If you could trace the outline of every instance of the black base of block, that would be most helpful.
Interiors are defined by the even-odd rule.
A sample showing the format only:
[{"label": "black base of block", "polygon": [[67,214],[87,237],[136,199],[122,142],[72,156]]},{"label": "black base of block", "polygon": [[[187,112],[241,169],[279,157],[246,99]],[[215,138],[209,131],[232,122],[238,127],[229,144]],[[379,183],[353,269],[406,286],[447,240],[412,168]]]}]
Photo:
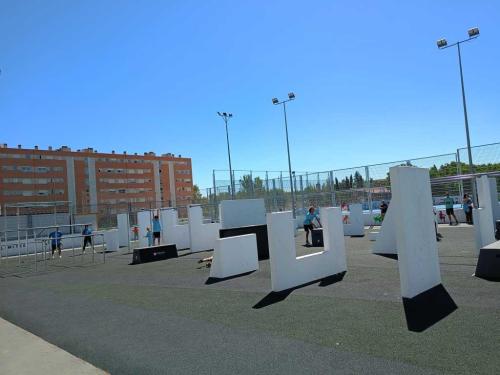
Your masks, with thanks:
[{"label": "black base of block", "polygon": [[412,298],[407,298],[403,297],[403,303],[408,329],[415,332],[422,332],[447,316],[457,309],[457,306],[442,284],[440,284]]},{"label": "black base of block", "polygon": [[269,248],[267,232],[267,225],[254,225],[248,226],[222,229],[219,230],[219,237],[224,238],[237,236],[249,234],[256,234],[257,247],[258,255],[258,259],[261,260],[269,259]]},{"label": "black base of block", "polygon": [[491,280],[500,280],[500,240],[498,243],[498,248],[481,249],[480,252],[476,268],[475,275],[477,277],[486,279]]},{"label": "black base of block", "polygon": [[178,256],[178,252],[175,244],[169,244],[165,245],[152,246],[150,247],[137,248],[133,250],[133,255],[132,264],[137,264],[156,261],[179,257]]}]

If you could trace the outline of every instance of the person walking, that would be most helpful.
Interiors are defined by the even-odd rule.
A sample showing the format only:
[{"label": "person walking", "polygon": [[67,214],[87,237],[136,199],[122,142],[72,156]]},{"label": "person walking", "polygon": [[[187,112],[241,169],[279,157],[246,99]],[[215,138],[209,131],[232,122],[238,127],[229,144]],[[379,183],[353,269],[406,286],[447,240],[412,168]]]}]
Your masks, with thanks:
[{"label": "person walking", "polygon": [[158,244],[159,245],[160,245],[161,233],[162,228],[159,219],[158,215],[155,215],[153,219],[152,225],[153,233],[153,245],[157,244],[156,243],[157,240]]},{"label": "person walking", "polygon": [[384,217],[385,217],[388,207],[387,203],[384,201],[382,201],[380,205],[381,214],[381,218],[383,222]]},{"label": "person walking", "polygon": [[84,237],[83,242],[82,253],[85,253],[86,246],[88,245],[92,246],[92,231],[87,224],[86,226],[85,224],[83,231],[82,230],[82,234]]},{"label": "person walking", "polygon": [[473,203],[472,199],[467,195],[469,194],[464,194],[463,199],[463,208],[466,218],[466,223],[470,225],[474,224],[473,223],[472,211],[473,207]]},{"label": "person walking", "polygon": [[452,217],[454,218],[456,223],[455,225],[459,224],[457,219],[454,213],[454,202],[453,198],[450,197],[449,192],[446,192],[446,196],[444,200],[445,207],[446,209],[446,213],[449,219],[449,226],[453,225],[452,221]]},{"label": "person walking", "polygon": [[62,248],[62,241],[61,241],[63,234],[59,231],[59,227],[56,227],[54,231],[49,234],[49,239],[51,239],[51,243],[52,259],[54,259],[54,253],[57,248],[58,252],[59,258],[62,258],[62,252],[61,254]]},{"label": "person walking", "polygon": [[305,219],[303,225],[304,230],[306,233],[306,246],[310,246],[311,245],[309,241],[309,232],[311,232],[311,238],[312,236],[312,231],[314,228],[313,222],[315,218],[321,227],[321,223],[318,216],[315,212],[315,208],[311,206],[308,211],[308,212],[305,217]]}]

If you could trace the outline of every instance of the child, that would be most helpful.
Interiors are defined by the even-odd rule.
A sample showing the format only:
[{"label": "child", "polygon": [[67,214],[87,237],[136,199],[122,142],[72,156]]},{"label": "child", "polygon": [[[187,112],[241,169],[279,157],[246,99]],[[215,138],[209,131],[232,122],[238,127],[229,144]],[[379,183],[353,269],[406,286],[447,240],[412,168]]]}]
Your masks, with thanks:
[{"label": "child", "polygon": [[443,211],[439,211],[439,218],[442,224],[445,224],[445,215]]},{"label": "child", "polygon": [[133,235],[134,240],[138,240],[139,234],[139,230],[138,226],[134,226],[132,229]]},{"label": "child", "polygon": [[[348,211],[349,207],[344,201],[341,206],[341,212]],[[349,222],[349,215],[343,215],[343,224],[348,224]]]},{"label": "child", "polygon": [[153,244],[153,235],[149,227],[146,228],[147,232],[145,238],[149,239],[148,240],[148,247],[151,247]]},{"label": "child", "polygon": [[309,246],[311,245],[309,241],[309,232],[311,232],[311,238],[312,236],[312,231],[314,228],[313,222],[315,218],[319,224],[320,225],[322,224],[321,223],[318,216],[315,212],[315,208],[311,206],[308,211],[308,212],[305,217],[304,223],[303,224],[304,230],[306,233],[306,242],[305,246]]}]

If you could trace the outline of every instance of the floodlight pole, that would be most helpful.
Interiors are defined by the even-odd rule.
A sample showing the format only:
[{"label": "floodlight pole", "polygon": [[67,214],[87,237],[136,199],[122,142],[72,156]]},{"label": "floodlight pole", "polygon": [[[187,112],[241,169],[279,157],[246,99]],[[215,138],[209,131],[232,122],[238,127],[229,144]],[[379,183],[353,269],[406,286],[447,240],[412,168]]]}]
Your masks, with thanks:
[{"label": "floodlight pole", "polygon": [[288,128],[287,123],[286,106],[286,102],[288,102],[295,99],[293,98],[295,97],[291,97],[287,100],[282,100],[284,101],[273,103],[276,105],[282,104],[283,108],[285,127],[286,136],[287,150],[288,162],[289,172],[290,188],[291,192],[292,208],[293,217],[295,220],[296,216],[296,209],[295,194],[294,183],[292,173],[290,153],[289,142]]},{"label": "floodlight pole", "polygon": [[222,113],[218,112],[218,115],[222,117],[225,123],[226,137],[228,154],[229,170],[230,175],[231,195],[231,199],[235,198],[234,190],[233,175],[231,162],[230,147],[228,133],[228,119],[233,116],[231,115],[233,114]]},{"label": "floodlight pole", "polygon": [[[445,49],[450,47],[457,46],[459,65],[460,76],[461,84],[461,90],[462,96],[464,117],[466,136],[468,157],[469,173],[471,174],[475,173],[472,158],[471,146],[468,119],[466,100],[464,84],[463,71],[462,65],[460,44],[466,42],[470,41],[477,38],[477,35],[461,41],[459,41],[453,44],[444,46],[445,47],[438,47],[441,49]],[[472,189],[472,197],[473,203],[476,208],[478,207],[477,192],[476,185],[474,180],[471,181]]]}]

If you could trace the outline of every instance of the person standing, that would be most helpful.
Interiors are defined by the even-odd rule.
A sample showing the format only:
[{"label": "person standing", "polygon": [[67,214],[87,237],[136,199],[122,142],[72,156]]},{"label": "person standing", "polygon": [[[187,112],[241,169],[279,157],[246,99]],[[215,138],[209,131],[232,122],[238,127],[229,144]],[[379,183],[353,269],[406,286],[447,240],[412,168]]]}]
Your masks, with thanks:
[{"label": "person standing", "polygon": [[56,227],[54,231],[49,234],[49,239],[51,239],[51,243],[52,259],[54,258],[54,253],[57,248],[58,252],[59,258],[62,258],[62,252],[61,254],[62,248],[62,241],[61,241],[63,234],[60,232],[58,227]]},{"label": "person standing", "polygon": [[473,207],[473,203],[472,199],[467,195],[469,194],[464,194],[463,201],[463,208],[466,218],[466,223],[470,225],[474,224],[473,223],[472,212]]},{"label": "person standing", "polygon": [[309,241],[309,233],[311,230],[311,238],[312,236],[312,231],[314,228],[313,222],[315,218],[321,227],[321,223],[318,216],[315,212],[315,208],[311,206],[308,211],[308,212],[305,217],[304,224],[303,222],[303,227],[306,233],[306,246],[310,246],[311,245]]},{"label": "person standing", "polygon": [[162,230],[158,215],[155,215],[153,219],[152,225],[153,229],[153,245],[157,244],[156,243],[157,240],[158,244],[159,246],[160,244],[161,234],[161,230]]},{"label": "person standing", "polygon": [[453,225],[452,220],[452,216],[455,220],[457,226],[459,224],[457,219],[454,213],[454,200],[450,196],[448,191],[444,200],[445,207],[446,209],[446,213],[449,219],[449,224],[450,226]]},{"label": "person standing", "polygon": [[89,227],[88,225],[85,225],[83,230],[82,233],[83,237],[84,235],[83,243],[82,252],[85,253],[86,246],[88,245],[92,246],[92,231]]},{"label": "person standing", "polygon": [[136,224],[132,229],[133,235],[135,237],[133,237],[136,242],[139,238],[139,228]]},{"label": "person standing", "polygon": [[388,207],[387,203],[384,201],[382,201],[380,207],[381,212],[381,216],[382,222],[386,214]]}]

